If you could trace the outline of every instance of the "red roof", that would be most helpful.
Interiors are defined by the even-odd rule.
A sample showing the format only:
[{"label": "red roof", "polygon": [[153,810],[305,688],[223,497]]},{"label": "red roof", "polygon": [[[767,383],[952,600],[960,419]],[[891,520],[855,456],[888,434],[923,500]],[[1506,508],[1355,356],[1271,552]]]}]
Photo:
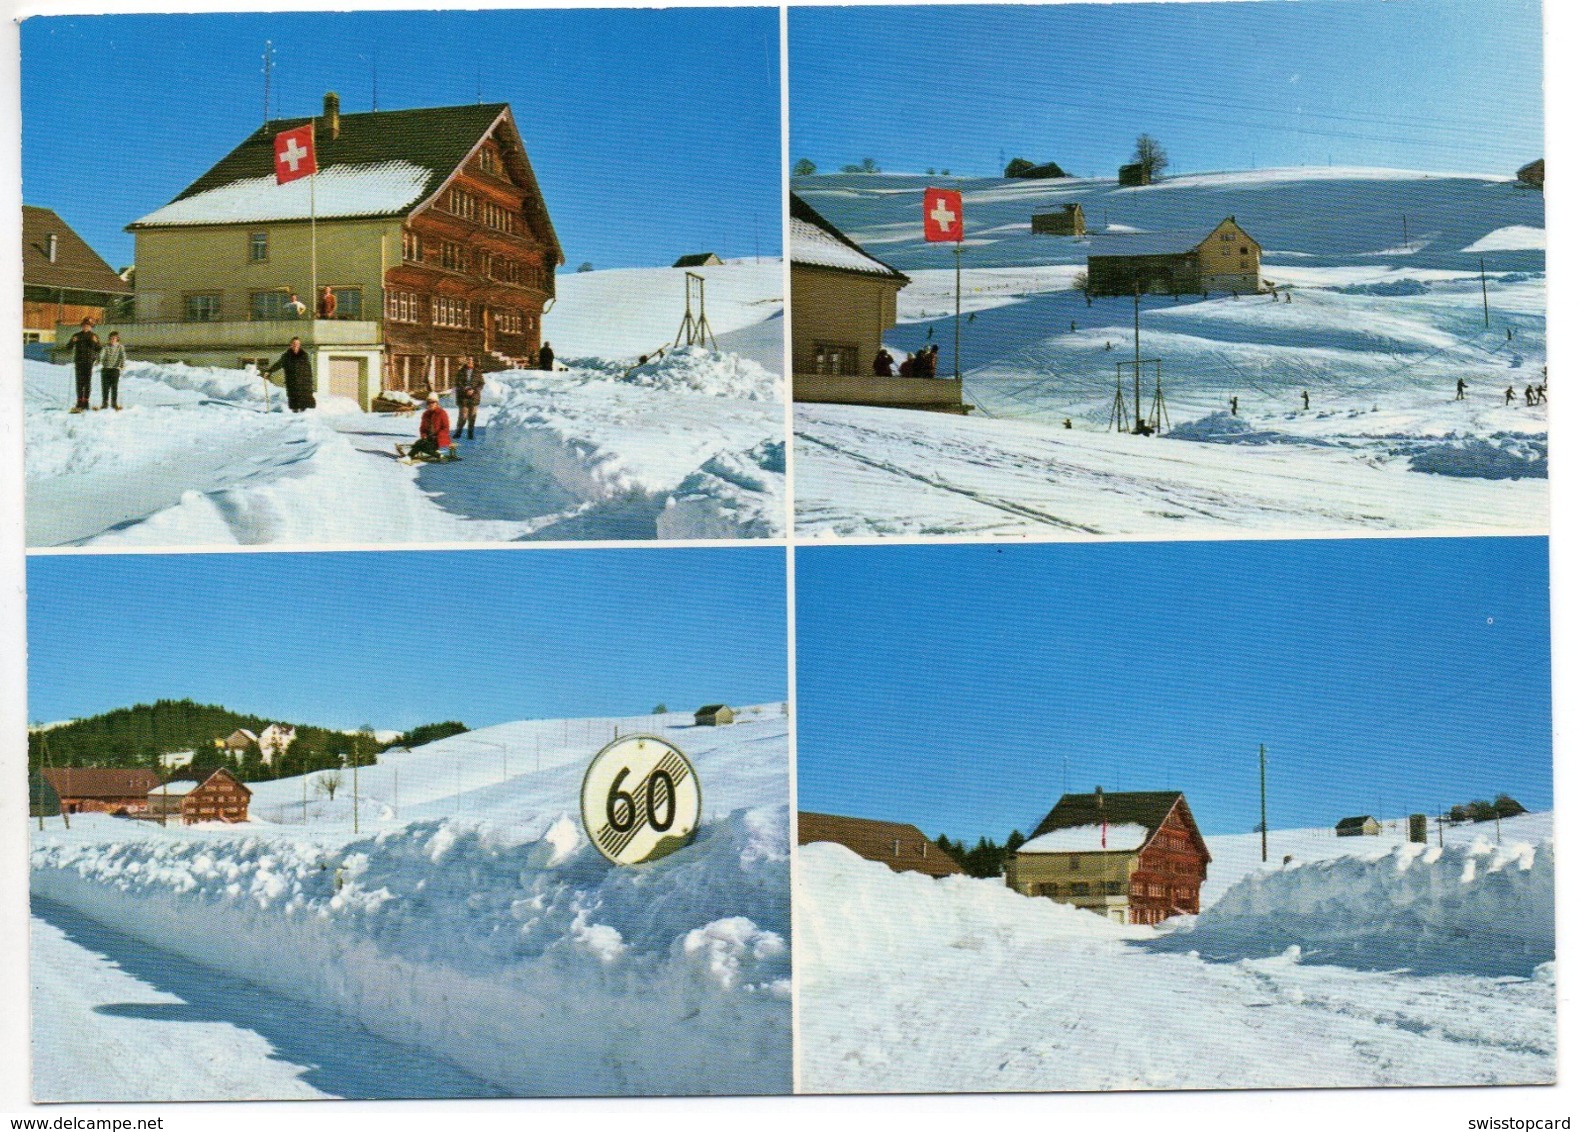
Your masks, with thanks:
[{"label": "red roof", "polygon": [[149,791],[159,786],[161,781],[158,775],[149,769],[135,768],[68,767],[44,770],[43,775],[61,798],[89,798],[112,799],[146,796]]}]

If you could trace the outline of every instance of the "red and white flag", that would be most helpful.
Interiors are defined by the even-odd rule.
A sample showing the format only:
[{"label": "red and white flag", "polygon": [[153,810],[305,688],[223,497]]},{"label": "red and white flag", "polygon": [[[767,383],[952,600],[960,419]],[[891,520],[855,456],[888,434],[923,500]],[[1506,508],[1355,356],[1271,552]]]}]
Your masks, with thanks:
[{"label": "red and white flag", "polygon": [[961,192],[957,190],[930,188],[925,189],[923,201],[925,239],[929,242],[961,242],[964,237],[964,224]]},{"label": "red and white flag", "polygon": [[277,185],[282,185],[317,172],[313,126],[311,122],[302,126],[278,133],[274,139],[275,172]]}]

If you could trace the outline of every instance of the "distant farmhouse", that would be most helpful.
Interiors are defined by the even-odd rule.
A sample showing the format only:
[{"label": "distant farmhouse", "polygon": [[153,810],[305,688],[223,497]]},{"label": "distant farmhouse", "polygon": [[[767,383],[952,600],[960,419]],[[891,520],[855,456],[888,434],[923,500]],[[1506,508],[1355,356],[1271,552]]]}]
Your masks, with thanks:
[{"label": "distant farmhouse", "polygon": [[735,720],[735,712],[729,706],[722,704],[714,704],[701,707],[694,713],[694,723],[698,726],[722,726],[732,724]]},{"label": "distant farmhouse", "polygon": [[1007,176],[1024,179],[1041,179],[1064,178],[1069,176],[1056,162],[1048,162],[1040,165],[1032,165],[1016,169],[1013,173],[1007,168]]},{"label": "distant farmhouse", "polygon": [[1092,236],[1088,260],[1088,291],[1100,295],[1128,295],[1135,292],[1159,294],[1208,294],[1212,293],[1255,294],[1261,290],[1260,245],[1230,216],[1210,229],[1140,233],[1103,233]]},{"label": "distant farmhouse", "polygon": [[239,759],[259,750],[259,736],[249,729],[239,728],[222,740],[216,740],[216,745],[228,756]]},{"label": "distant farmhouse", "polygon": [[[341,114],[337,95],[329,93],[319,117],[268,121],[166,205],[128,225],[136,238],[135,323],[117,325],[132,357],[229,366],[274,360],[297,335],[311,355],[318,392],[354,398],[366,409],[381,389],[415,393],[448,387],[466,355],[488,370],[528,363],[540,348],[542,314],[555,293],[554,270],[565,260],[509,105],[492,104]],[[319,173],[278,186],[275,182],[274,138],[281,130],[314,123]],[[316,196],[317,282],[334,296],[333,317],[322,317],[312,290],[312,201]],[[292,292],[309,308],[306,317],[293,317]]]},{"label": "distant farmhouse", "polygon": [[146,811],[148,792],[160,784],[160,779],[152,770],[136,768],[67,767],[44,769],[41,776],[55,794],[59,810],[69,814],[92,812],[116,814],[136,814]]},{"label": "distant farmhouse", "polygon": [[914,871],[937,877],[960,874],[965,872],[956,861],[932,842],[914,825],[801,811],[798,815],[798,843],[831,842],[842,845],[866,859],[883,863],[896,872]]},{"label": "distant farmhouse", "polygon": [[1380,823],[1370,815],[1363,815],[1344,818],[1335,825],[1335,834],[1340,837],[1355,836],[1380,836],[1382,829]]},{"label": "distant farmhouse", "polygon": [[22,205],[23,345],[55,343],[60,326],[70,326],[66,337],[77,329],[85,316],[99,322],[116,303],[130,298],[133,290],[85,241],[49,208]]},{"label": "distant farmhouse", "polygon": [[150,816],[162,818],[177,817],[185,824],[208,821],[243,822],[248,820],[248,809],[251,791],[228,770],[219,767],[201,781],[187,780],[172,781],[155,787],[148,792],[145,809]]},{"label": "distant farmhouse", "polygon": [[1516,177],[1522,183],[1540,190],[1544,190],[1545,172],[1545,161],[1542,157],[1518,169]]},{"label": "distant farmhouse", "polygon": [[1034,234],[1044,234],[1060,236],[1082,236],[1086,234],[1085,218],[1081,204],[1075,202],[1066,204],[1058,211],[1032,215],[1031,227]]},{"label": "distant farmhouse", "polygon": [[1091,794],[1065,794],[1021,847],[1007,860],[1005,884],[1026,896],[1042,896],[1090,910],[1119,923],[1154,924],[1176,914],[1197,914],[1200,906],[1200,890],[1211,857],[1182,793],[1170,791],[1106,793],[1100,790]]},{"label": "distant farmhouse", "polygon": [[257,735],[257,745],[263,765],[271,767],[284,755],[296,738],[296,730],[294,726],[283,724],[271,724]]},{"label": "distant farmhouse", "polygon": [[1120,187],[1138,187],[1152,184],[1152,176],[1150,168],[1144,163],[1132,163],[1119,166],[1118,172],[1118,182]]},{"label": "distant farmhouse", "polygon": [[705,252],[680,256],[672,266],[674,268],[690,268],[719,265],[723,264],[723,260],[716,254],[712,252]]},{"label": "distant farmhouse", "polygon": [[963,413],[960,382],[951,379],[882,377],[874,375],[873,362],[883,344],[884,333],[896,324],[896,296],[910,281],[904,274],[867,253],[794,193],[790,194],[791,332],[793,359],[792,399],[802,402],[835,403],[908,408]]}]

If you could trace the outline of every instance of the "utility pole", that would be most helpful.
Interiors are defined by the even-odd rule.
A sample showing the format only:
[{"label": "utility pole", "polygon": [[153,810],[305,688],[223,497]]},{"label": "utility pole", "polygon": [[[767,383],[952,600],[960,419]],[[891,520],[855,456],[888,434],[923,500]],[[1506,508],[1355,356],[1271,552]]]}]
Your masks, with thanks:
[{"label": "utility pole", "polygon": [[1485,258],[1479,258],[1479,267],[1480,271],[1482,296],[1484,309],[1484,325],[1485,329],[1489,327],[1490,323],[1485,262]]},{"label": "utility pole", "polygon": [[358,769],[360,760],[361,740],[360,733],[354,740],[352,763],[353,777],[353,829],[354,835],[359,833],[360,802]]},{"label": "utility pole", "polygon": [[1140,403],[1140,335],[1139,328],[1140,306],[1140,281],[1134,285],[1134,310],[1133,314],[1134,346],[1134,396],[1133,405],[1135,413],[1135,433],[1141,434],[1143,421]]},{"label": "utility pole", "polygon": [[1266,805],[1266,749],[1264,744],[1259,745],[1261,817],[1260,825],[1262,862],[1266,863],[1268,859],[1268,827]]}]

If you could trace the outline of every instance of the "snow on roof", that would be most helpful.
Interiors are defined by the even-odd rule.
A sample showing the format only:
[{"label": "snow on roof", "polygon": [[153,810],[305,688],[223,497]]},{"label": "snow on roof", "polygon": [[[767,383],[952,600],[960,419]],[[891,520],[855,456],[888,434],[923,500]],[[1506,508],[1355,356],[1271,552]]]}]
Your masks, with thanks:
[{"label": "snow on roof", "polygon": [[176,780],[153,789],[148,792],[150,796],[185,796],[198,788],[199,783],[191,780]]},{"label": "snow on roof", "polygon": [[316,193],[316,217],[323,219],[389,215],[406,211],[420,201],[428,185],[431,171],[403,159],[374,164],[333,166],[316,174],[317,187],[310,187],[310,178],[303,178],[278,186],[273,175],[238,180],[174,201],[137,220],[133,226],[159,227],[309,219],[313,212],[312,194]]},{"label": "snow on roof", "polygon": [[1067,853],[1101,851],[1125,851],[1139,849],[1147,840],[1150,832],[1146,826],[1132,823],[1108,824],[1106,832],[1102,825],[1083,825],[1053,830],[1026,842],[1016,851],[1020,853]]},{"label": "snow on roof", "polygon": [[790,246],[792,262],[803,265],[833,268],[870,274],[888,276],[893,274],[892,270],[874,258],[843,243],[810,223],[792,217],[790,224]]},{"label": "snow on roof", "polygon": [[1088,256],[1129,256],[1186,254],[1192,252],[1206,240],[1218,226],[1214,225],[1208,229],[1174,230],[1150,232],[1108,232],[1093,234]]}]

